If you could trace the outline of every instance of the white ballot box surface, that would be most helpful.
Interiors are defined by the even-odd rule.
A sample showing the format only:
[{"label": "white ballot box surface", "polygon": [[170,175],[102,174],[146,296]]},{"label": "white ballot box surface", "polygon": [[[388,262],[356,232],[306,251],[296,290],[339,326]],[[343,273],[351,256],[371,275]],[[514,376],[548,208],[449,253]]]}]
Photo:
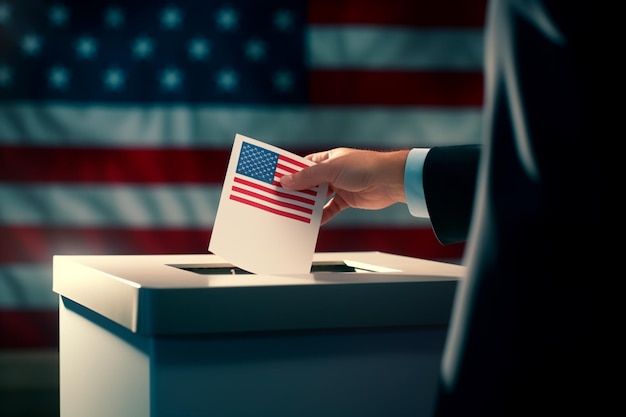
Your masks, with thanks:
[{"label": "white ballot box surface", "polygon": [[59,295],[60,359],[60,417],[270,416],[275,417],[417,416],[431,414],[443,346],[457,284],[466,271],[462,266],[377,252],[315,253],[310,274],[287,276],[250,274],[228,264],[216,255],[155,255],[55,256],[53,262],[53,290]]}]

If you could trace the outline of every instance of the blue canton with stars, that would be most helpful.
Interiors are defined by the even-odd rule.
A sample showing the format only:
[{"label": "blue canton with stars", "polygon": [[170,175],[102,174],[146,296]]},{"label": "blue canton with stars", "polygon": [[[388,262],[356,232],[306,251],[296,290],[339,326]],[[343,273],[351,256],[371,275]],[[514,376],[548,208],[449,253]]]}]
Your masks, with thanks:
[{"label": "blue canton with stars", "polygon": [[106,0],[0,0],[0,101],[17,100],[58,100],[62,101],[139,103],[152,102],[177,102],[251,104],[305,103],[307,96],[307,72],[304,49],[306,2],[301,0],[220,1],[170,0],[140,0],[129,2]]},{"label": "blue canton with stars", "polygon": [[237,173],[243,175],[271,184],[273,183],[275,172],[279,157],[279,154],[274,152],[243,141],[236,170]]}]

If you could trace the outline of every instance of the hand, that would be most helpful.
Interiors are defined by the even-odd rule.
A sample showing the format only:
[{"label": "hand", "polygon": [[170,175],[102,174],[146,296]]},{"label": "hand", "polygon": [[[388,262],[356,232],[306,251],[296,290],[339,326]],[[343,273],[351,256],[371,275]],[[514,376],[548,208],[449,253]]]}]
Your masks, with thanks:
[{"label": "hand", "polygon": [[340,212],[349,207],[364,209],[381,209],[399,202],[406,203],[404,188],[404,169],[409,150],[393,151],[382,151],[360,150],[348,148],[338,148],[308,155],[305,157],[317,164],[290,175],[283,176],[281,182],[283,187],[296,190],[306,189],[322,183],[328,183],[330,199],[325,205],[322,216],[321,224],[325,224]]}]

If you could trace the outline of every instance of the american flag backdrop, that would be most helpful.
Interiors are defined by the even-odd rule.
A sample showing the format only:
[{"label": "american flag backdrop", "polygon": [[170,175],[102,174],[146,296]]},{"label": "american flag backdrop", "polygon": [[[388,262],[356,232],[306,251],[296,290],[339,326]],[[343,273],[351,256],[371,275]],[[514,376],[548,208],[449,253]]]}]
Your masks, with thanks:
[{"label": "american flag backdrop", "polygon": [[[58,300],[52,289],[52,256],[56,254],[143,254],[206,253],[234,134],[241,133],[301,155],[338,146],[390,149],[476,142],[480,140],[483,76],[483,29],[486,0],[217,0],[0,0],[0,349],[56,347]],[[440,246],[426,221],[411,217],[403,205],[379,211],[348,210],[320,229],[316,251],[377,250],[431,259],[459,259],[463,245]]]}]

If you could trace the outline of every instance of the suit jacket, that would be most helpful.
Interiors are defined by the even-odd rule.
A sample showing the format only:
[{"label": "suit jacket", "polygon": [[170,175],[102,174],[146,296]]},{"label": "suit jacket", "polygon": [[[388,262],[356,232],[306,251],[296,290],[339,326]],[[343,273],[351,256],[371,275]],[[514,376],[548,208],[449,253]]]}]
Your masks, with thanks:
[{"label": "suit jacket", "polygon": [[[610,384],[604,376],[611,366],[611,325],[618,325],[615,318],[599,308],[611,276],[600,265],[614,260],[602,256],[606,246],[600,243],[615,222],[607,209],[610,199],[603,187],[609,178],[599,151],[609,140],[598,134],[601,79],[594,78],[598,46],[591,41],[595,31],[595,10],[574,1],[502,1],[490,2],[487,13],[484,121],[484,138],[478,159],[476,146],[453,149],[437,149],[425,162],[423,178],[426,199],[435,232],[444,244],[464,238],[471,218],[464,260],[469,273],[459,286],[443,357],[439,391],[435,403],[435,417],[462,416],[570,415],[603,416],[610,403]],[[462,201],[475,194],[473,209]]]},{"label": "suit jacket", "polygon": [[460,145],[458,146],[444,146],[434,147],[430,149],[424,162],[423,173],[423,185],[426,202],[432,226],[439,241],[443,244],[463,242],[467,240],[476,186],[478,165],[480,154],[481,145]]}]

